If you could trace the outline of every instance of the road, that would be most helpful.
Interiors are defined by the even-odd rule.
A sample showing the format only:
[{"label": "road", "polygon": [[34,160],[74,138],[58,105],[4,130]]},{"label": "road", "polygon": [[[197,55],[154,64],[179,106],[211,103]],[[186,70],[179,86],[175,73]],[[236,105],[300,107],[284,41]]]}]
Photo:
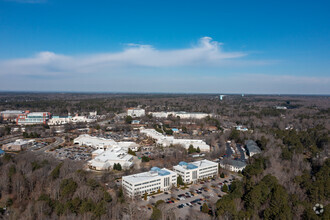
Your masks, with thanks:
[{"label": "road", "polygon": [[51,144],[44,147],[36,151],[39,152],[46,152],[53,148],[54,148],[64,143],[65,141],[64,139],[59,137],[55,137],[56,141],[52,143]]},{"label": "road", "polygon": [[23,137],[20,135],[14,135],[16,136],[11,135],[11,136],[8,137],[8,136],[4,138],[0,141],[0,145],[6,144],[12,142],[17,141],[15,140],[19,139]]}]

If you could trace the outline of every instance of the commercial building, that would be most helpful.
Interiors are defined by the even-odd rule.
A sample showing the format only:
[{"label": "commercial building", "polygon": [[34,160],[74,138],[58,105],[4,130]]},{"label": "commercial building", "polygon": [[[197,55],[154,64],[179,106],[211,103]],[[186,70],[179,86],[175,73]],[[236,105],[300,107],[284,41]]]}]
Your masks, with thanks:
[{"label": "commercial building", "polygon": [[126,194],[130,197],[142,196],[146,193],[148,194],[153,193],[159,191],[169,191],[172,187],[177,185],[177,174],[174,172],[165,168],[161,169],[157,167],[153,167],[149,172],[145,172],[122,177],[122,186]]},{"label": "commercial building", "polygon": [[119,147],[115,147],[117,148],[107,149],[108,150],[99,149],[93,152],[92,153],[92,160],[88,161],[88,167],[93,170],[108,170],[112,168],[113,168],[114,164],[120,164],[122,168],[123,169],[127,169],[133,166],[133,156],[129,154],[127,154],[127,149]]},{"label": "commercial building", "polygon": [[71,122],[72,118],[71,116],[52,116],[52,117],[50,120],[49,118],[48,125],[61,125],[66,124]]},{"label": "commercial building", "polygon": [[181,118],[179,119],[202,119],[208,116],[210,116],[210,114],[197,112],[188,112],[180,111],[178,112],[150,112],[149,115],[150,113],[153,117],[160,118],[167,118],[168,116],[179,117]]},{"label": "commercial building", "polygon": [[127,111],[127,116],[136,117],[141,117],[145,116],[145,110],[140,108],[128,108]]},{"label": "commercial building", "polygon": [[70,116],[52,116],[52,118],[48,121],[48,125],[61,125],[71,123],[88,123],[95,122],[96,120],[95,118],[91,118],[84,116],[75,115],[74,117]]},{"label": "commercial building", "polygon": [[95,149],[92,153],[92,159],[88,163],[89,168],[95,170],[108,170],[113,168],[114,164],[120,164],[123,169],[127,169],[133,166],[133,155],[128,154],[128,150],[137,151],[139,147],[139,145],[133,142],[126,141],[124,142],[117,142],[111,139],[107,139],[98,137],[91,136],[86,134],[84,134],[74,139],[74,144],[83,145],[91,147]]},{"label": "commercial building", "polygon": [[211,147],[202,140],[192,139],[176,139],[172,136],[166,136],[160,133],[153,129],[148,129],[140,128],[140,133],[144,134],[156,140],[156,144],[159,145],[163,145],[161,146],[167,147],[171,145],[180,145],[184,147],[186,149],[188,149],[191,144],[195,149],[199,148],[202,152],[209,152]]},{"label": "commercial building", "polygon": [[107,139],[93,136],[91,136],[87,134],[84,134],[74,139],[74,144],[83,145],[89,146],[96,149],[109,149],[118,147],[127,149],[127,151],[129,147],[132,151],[137,151],[139,147],[139,145],[133,142],[126,141],[121,142],[117,142],[111,139]]},{"label": "commercial building", "polygon": [[252,157],[253,155],[261,153],[261,150],[256,143],[256,142],[253,141],[253,140],[249,140],[245,142],[246,148],[249,156]]},{"label": "commercial building", "polygon": [[31,146],[33,145],[34,141],[35,140],[28,140],[18,139],[14,142],[13,142],[6,144],[2,146],[2,150],[7,151],[20,151],[26,149]]},{"label": "commercial building", "polygon": [[202,161],[197,161],[189,163],[184,162],[180,162],[179,165],[173,167],[173,171],[177,173],[177,174],[181,176],[184,183],[194,183],[202,179],[216,176],[218,173],[218,164],[214,162],[207,160],[200,160]]},{"label": "commercial building", "polygon": [[241,171],[241,173],[246,166],[246,163],[242,161],[230,159],[226,159],[219,161],[220,168],[221,167],[228,170],[235,172],[238,172]]},{"label": "commercial building", "polygon": [[15,119],[20,115],[25,113],[25,111],[17,110],[8,110],[0,112],[0,116],[4,119],[2,120],[11,120]]},{"label": "commercial building", "polygon": [[46,124],[47,120],[49,120],[51,114],[48,112],[35,112],[29,113],[31,112],[26,112],[26,113],[18,115],[17,120],[16,118],[16,123],[19,125],[23,125],[40,124]]}]

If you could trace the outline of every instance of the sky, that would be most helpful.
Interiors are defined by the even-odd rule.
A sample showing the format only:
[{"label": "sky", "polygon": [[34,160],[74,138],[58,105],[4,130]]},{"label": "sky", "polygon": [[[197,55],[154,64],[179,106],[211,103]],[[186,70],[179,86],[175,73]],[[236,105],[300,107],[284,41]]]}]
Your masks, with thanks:
[{"label": "sky", "polygon": [[283,94],[330,94],[330,1],[323,0],[317,1],[266,1],[176,0],[152,0],[148,1],[118,0],[0,0],[0,91],[106,92],[206,93]]}]

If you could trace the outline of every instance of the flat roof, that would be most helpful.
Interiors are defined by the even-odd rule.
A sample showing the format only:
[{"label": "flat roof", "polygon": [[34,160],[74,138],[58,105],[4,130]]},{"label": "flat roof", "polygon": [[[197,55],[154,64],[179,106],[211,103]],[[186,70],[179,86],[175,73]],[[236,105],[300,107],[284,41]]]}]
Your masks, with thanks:
[{"label": "flat roof", "polygon": [[1,111],[0,113],[3,114],[21,114],[25,112],[26,111],[16,110],[4,110],[6,111]]},{"label": "flat roof", "polygon": [[124,180],[133,184],[141,182],[145,182],[145,181],[157,179],[161,176],[174,175],[176,175],[176,173],[172,171],[165,168],[160,169],[159,167],[158,169],[152,168],[150,171],[136,174],[131,175],[127,176],[123,176],[123,178]]},{"label": "flat roof", "polygon": [[207,167],[209,167],[213,165],[217,165],[217,163],[207,160],[199,160],[201,161],[190,162],[192,163],[187,163],[183,161],[179,163],[180,164],[173,167],[176,169],[182,171],[190,170],[195,169]]}]

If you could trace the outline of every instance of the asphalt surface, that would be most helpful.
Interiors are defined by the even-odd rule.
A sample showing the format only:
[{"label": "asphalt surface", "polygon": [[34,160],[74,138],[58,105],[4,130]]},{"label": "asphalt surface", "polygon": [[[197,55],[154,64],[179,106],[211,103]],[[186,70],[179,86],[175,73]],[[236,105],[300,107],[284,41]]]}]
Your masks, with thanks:
[{"label": "asphalt surface", "polygon": [[46,152],[53,148],[54,148],[64,143],[65,141],[64,139],[59,137],[55,137],[56,141],[47,146],[44,147],[36,151],[39,152]]}]

